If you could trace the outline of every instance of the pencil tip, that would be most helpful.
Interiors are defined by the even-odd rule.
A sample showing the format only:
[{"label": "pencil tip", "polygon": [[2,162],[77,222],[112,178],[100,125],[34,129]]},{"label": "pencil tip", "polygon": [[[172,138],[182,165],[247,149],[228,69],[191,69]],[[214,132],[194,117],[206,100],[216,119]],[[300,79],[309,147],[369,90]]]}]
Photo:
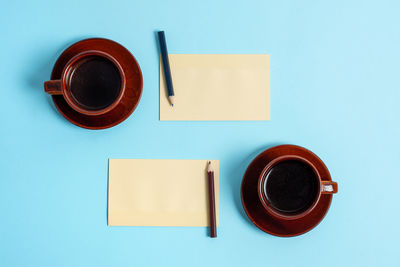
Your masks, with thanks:
[{"label": "pencil tip", "polygon": [[207,172],[213,172],[214,171],[212,166],[212,162],[211,161],[207,161],[208,165],[207,163]]}]

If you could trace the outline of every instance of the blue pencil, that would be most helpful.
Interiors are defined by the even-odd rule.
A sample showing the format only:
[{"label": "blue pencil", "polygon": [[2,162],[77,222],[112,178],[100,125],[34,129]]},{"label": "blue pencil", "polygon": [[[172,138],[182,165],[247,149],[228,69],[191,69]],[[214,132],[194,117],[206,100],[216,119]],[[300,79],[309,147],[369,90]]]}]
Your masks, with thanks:
[{"label": "blue pencil", "polygon": [[174,106],[174,93],[170,68],[168,56],[168,54],[166,42],[165,35],[164,31],[158,31],[159,42],[161,51],[161,55],[164,73],[165,80],[167,88],[169,101],[172,106]]}]

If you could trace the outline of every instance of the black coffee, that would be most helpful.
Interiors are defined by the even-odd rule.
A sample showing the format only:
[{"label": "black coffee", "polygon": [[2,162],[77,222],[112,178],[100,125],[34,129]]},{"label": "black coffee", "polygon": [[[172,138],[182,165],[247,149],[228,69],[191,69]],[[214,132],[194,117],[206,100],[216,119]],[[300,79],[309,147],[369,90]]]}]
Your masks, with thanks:
[{"label": "black coffee", "polygon": [[272,167],[270,171],[266,175],[266,179],[264,185],[264,189],[266,193],[267,200],[273,208],[281,212],[290,215],[298,214],[306,210],[312,205],[318,194],[319,186],[318,178],[313,170],[311,166],[301,161],[295,160],[287,160],[279,163]]},{"label": "black coffee", "polygon": [[82,107],[89,110],[97,110],[105,108],[113,103],[119,95],[121,88],[121,77],[117,67],[108,59],[98,56],[91,56],[77,63],[78,64],[70,76],[70,88],[71,94],[77,103]]}]

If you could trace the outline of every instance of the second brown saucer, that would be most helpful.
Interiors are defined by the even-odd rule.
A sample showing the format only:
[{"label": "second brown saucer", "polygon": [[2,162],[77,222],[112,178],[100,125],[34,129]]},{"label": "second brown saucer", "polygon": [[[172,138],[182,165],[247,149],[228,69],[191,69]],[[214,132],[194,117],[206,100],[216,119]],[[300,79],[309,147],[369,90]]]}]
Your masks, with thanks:
[{"label": "second brown saucer", "polygon": [[288,237],[300,235],[312,229],[319,224],[326,214],[330,206],[332,199],[332,194],[322,194],[313,208],[309,213],[303,217],[289,220],[281,218],[269,212],[264,206],[259,197],[259,179],[265,167],[271,162],[283,156],[290,155],[294,157],[300,157],[313,165],[318,173],[322,182],[330,183],[331,179],[330,173],[324,163],[313,153],[305,148],[293,145],[280,145],[266,150],[257,156],[248,167],[243,178],[241,188],[241,197],[243,206],[246,213],[252,222],[260,229],[270,234],[282,237]]}]

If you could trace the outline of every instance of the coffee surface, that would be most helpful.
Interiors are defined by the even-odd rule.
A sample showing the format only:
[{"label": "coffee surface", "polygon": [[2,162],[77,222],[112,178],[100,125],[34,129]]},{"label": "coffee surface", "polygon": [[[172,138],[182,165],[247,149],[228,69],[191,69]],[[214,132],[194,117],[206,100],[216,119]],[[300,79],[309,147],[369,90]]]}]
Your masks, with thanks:
[{"label": "coffee surface", "polygon": [[303,212],[312,205],[318,194],[319,187],[318,178],[312,168],[312,167],[305,163],[297,160],[288,160],[279,163],[272,167],[266,175],[266,179],[264,185],[264,189],[266,193],[267,200],[273,208],[281,212],[289,214],[297,214]]},{"label": "coffee surface", "polygon": [[78,104],[82,107],[89,110],[97,110],[105,108],[113,103],[119,95],[121,88],[121,77],[117,67],[108,59],[98,56],[92,56],[78,63],[75,69],[70,76],[70,90],[73,97]]}]

